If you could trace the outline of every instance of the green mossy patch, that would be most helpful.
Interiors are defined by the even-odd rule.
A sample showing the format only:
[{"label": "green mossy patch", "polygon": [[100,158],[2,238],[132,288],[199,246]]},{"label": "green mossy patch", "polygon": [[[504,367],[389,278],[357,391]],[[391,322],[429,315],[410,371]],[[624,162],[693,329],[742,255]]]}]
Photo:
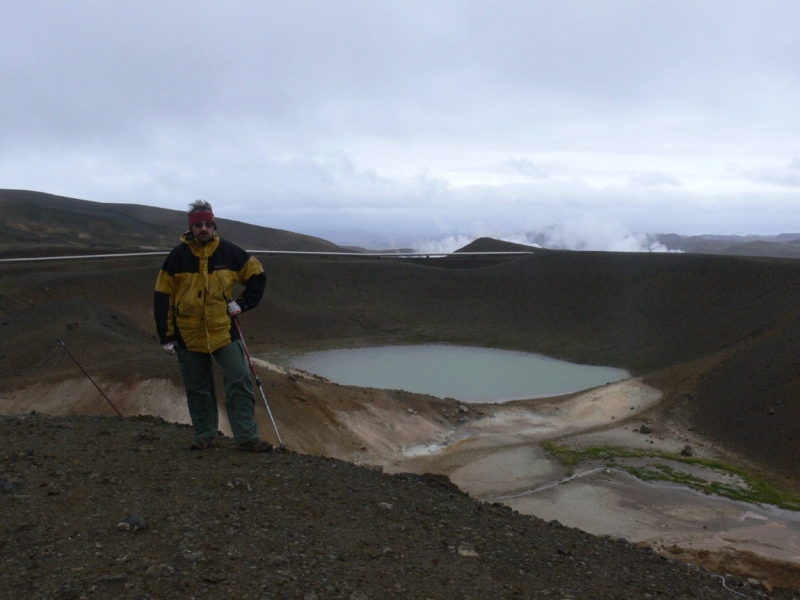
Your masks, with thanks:
[{"label": "green mossy patch", "polygon": [[[768,504],[789,510],[800,511],[800,497],[782,489],[761,477],[730,464],[719,461],[651,450],[604,446],[595,446],[578,449],[549,442],[542,442],[541,447],[562,464],[571,470],[582,462],[591,461],[604,461],[606,465],[619,468],[644,481],[660,481],[676,483],[709,494],[714,494],[728,498],[756,504]],[[702,467],[719,474],[738,478],[738,484],[710,481],[658,461],[667,461]],[[653,463],[643,466],[619,465],[614,460],[627,458],[638,459],[653,459]]]}]

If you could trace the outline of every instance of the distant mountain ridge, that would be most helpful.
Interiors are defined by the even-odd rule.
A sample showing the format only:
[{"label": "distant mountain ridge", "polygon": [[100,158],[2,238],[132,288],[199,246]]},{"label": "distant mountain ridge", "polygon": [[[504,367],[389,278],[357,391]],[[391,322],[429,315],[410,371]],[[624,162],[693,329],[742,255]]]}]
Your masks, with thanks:
[{"label": "distant mountain ridge", "polygon": [[[34,191],[1,189],[0,194],[0,206],[7,226],[0,242],[0,256],[8,258],[19,256],[39,256],[49,254],[96,254],[114,252],[167,250],[178,244],[180,235],[187,230],[186,212],[141,205],[103,203],[58,196]],[[323,239],[278,229],[258,226],[218,217],[217,221],[220,234],[230,241],[251,250],[342,252],[353,252]]]},{"label": "distant mountain ridge", "polygon": [[[179,243],[179,237],[187,228],[186,213],[182,211],[135,204],[104,203],[66,197],[36,191],[0,189],[0,206],[7,226],[0,242],[0,257],[5,258],[69,254],[95,254],[167,250]],[[773,236],[708,234],[689,236],[670,233],[648,236],[670,250],[701,254],[786,258],[793,259],[800,258],[800,233],[783,233]],[[220,234],[227,239],[249,250],[364,253],[364,248],[339,245],[321,238],[217,217]],[[496,252],[542,250],[535,247],[487,238],[478,238],[456,252]]]},{"label": "distant mountain ridge", "polygon": [[706,234],[694,236],[685,236],[672,233],[655,235],[657,241],[671,250],[677,250],[690,253],[725,255],[732,256],[753,256],[783,258],[800,258],[800,233],[782,233],[774,236],[736,235],[718,235]]}]

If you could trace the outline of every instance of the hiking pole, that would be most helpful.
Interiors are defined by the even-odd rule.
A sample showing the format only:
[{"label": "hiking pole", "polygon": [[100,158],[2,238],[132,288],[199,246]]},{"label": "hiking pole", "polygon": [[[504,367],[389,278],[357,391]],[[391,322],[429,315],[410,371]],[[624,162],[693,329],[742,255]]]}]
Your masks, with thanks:
[{"label": "hiking pole", "polygon": [[120,412],[98,385],[81,365],[74,356],[70,353],[65,344],[62,340],[58,340],[58,345],[62,347],[64,350],[80,369],[87,377],[90,381],[98,390],[105,399],[121,418],[123,416]]},{"label": "hiking pole", "polygon": [[252,358],[248,350],[237,318],[235,317],[231,317],[234,323],[249,363],[251,371],[262,396],[271,421],[279,442],[279,449],[285,448],[285,444],[283,443],[271,411],[265,394],[258,375],[257,374]]}]

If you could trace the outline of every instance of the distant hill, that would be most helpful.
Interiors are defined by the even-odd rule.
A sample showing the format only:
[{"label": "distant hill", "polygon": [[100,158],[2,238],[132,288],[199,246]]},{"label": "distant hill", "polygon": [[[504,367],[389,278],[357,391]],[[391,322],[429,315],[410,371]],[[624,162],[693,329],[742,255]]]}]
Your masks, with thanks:
[{"label": "distant hill", "polygon": [[701,235],[695,236],[684,236],[673,233],[669,234],[660,234],[656,236],[656,240],[671,250],[677,250],[690,253],[711,254],[735,256],[754,256],[784,258],[800,258],[800,233],[784,233],[774,236]]},{"label": "distant hill", "polygon": [[[30,191],[0,189],[0,205],[6,226],[0,245],[0,257],[35,256],[50,254],[90,254],[126,251],[167,250],[179,243],[179,236],[188,229],[186,212],[141,205],[101,203]],[[219,232],[227,239],[250,250],[345,252],[351,251],[322,239],[272,228],[258,226],[217,217]]]},{"label": "distant hill", "polygon": [[532,246],[509,242],[487,237],[482,237],[455,251],[460,253],[477,252],[506,252],[529,251],[541,250],[540,248]]}]

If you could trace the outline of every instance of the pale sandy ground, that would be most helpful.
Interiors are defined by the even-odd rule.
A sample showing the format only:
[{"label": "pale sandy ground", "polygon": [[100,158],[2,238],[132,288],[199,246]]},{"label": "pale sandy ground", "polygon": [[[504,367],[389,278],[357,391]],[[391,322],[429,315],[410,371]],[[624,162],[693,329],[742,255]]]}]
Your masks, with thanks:
[{"label": "pale sandy ground", "polygon": [[[34,384],[26,388],[0,395],[0,412],[10,414],[34,411],[54,415],[89,414],[114,414],[114,407],[124,414],[145,414],[156,415],[172,422],[189,423],[190,419],[183,390],[165,379],[149,379],[140,381],[133,385],[127,385],[98,378],[94,380],[108,399],[107,402],[98,389],[88,378],[82,376],[51,384]],[[226,422],[221,425],[221,429],[229,428]]]},{"label": "pale sandy ground", "polygon": [[[409,447],[387,469],[395,472],[403,470],[445,472],[455,484],[478,499],[502,502],[521,512],[601,535],[609,535],[647,544],[659,551],[673,546],[695,550],[747,550],[766,558],[800,563],[800,514],[771,507],[763,507],[703,494],[677,485],[645,483],[618,469],[596,464],[578,467],[572,476],[537,444],[548,439],[569,446],[620,446],[678,453],[689,443],[695,455],[717,458],[714,448],[684,431],[649,436],[635,431],[643,422],[637,416],[658,402],[661,392],[643,384],[640,379],[632,379],[582,393],[561,402],[521,403],[482,408],[488,415],[466,423],[448,434],[449,444]],[[718,473],[701,467],[675,466],[710,481],[721,477]]]},{"label": "pale sandy ground", "polygon": [[771,507],[762,507],[705,495],[682,487],[644,483],[621,470],[598,468],[568,482],[527,493],[499,499],[522,513],[535,515],[547,520],[555,519],[567,525],[600,535],[610,535],[648,544],[659,551],[675,546],[696,550],[717,550],[726,549],[747,550],[764,557],[791,562],[800,562],[800,514]]}]

